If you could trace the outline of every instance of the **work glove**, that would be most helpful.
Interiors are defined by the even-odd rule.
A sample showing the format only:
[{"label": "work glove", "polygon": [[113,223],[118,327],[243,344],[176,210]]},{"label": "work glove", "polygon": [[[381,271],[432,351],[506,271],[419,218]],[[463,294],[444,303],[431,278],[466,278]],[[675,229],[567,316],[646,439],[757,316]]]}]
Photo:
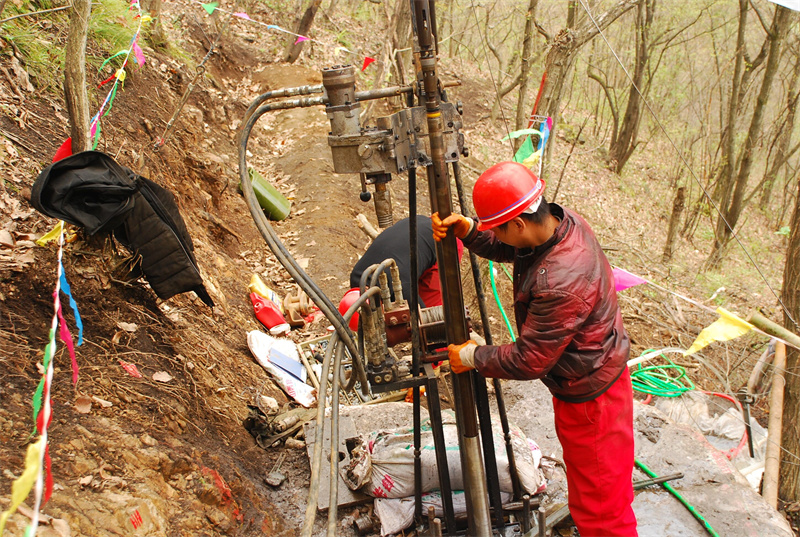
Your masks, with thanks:
[{"label": "work glove", "polygon": [[474,363],[474,352],[477,347],[477,343],[471,339],[460,345],[452,344],[448,345],[448,354],[451,371],[457,374],[465,373],[475,368]]},{"label": "work glove", "polygon": [[448,229],[452,226],[454,234],[457,238],[462,239],[468,235],[474,225],[474,221],[454,212],[443,220],[439,217],[438,212],[431,215],[433,235],[436,241],[441,241],[445,236]]}]

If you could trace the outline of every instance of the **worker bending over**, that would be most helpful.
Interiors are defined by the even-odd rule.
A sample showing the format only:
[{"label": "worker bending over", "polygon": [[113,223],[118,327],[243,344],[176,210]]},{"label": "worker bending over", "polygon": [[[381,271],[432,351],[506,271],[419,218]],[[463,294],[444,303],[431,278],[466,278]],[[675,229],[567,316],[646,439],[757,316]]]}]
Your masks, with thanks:
[{"label": "worker bending over", "polygon": [[[350,289],[345,295],[340,303],[339,310],[343,314],[358,297],[361,277],[365,270],[371,266],[390,258],[395,260],[400,275],[404,298],[409,301],[411,294],[410,238],[409,232],[410,226],[409,218],[404,218],[380,233],[369,246],[365,253],[354,266],[350,274]],[[432,232],[431,218],[423,215],[416,215],[417,261],[416,277],[418,281],[418,294],[419,306],[424,308],[442,305],[442,299],[436,253],[436,248]],[[394,294],[390,272],[386,273],[393,300],[397,300]],[[356,330],[358,317],[356,313],[351,320],[351,328]],[[460,260],[464,246],[458,240],[458,255]]]},{"label": "worker bending over", "polygon": [[486,377],[524,380],[540,378],[553,394],[555,424],[567,470],[569,510],[581,536],[637,536],[636,519],[631,506],[633,500],[632,473],[634,458],[631,379],[626,363],[631,345],[623,324],[615,290],[612,269],[587,221],[572,211],[543,199],[544,182],[522,164],[504,161],[487,169],[476,182],[472,195],[477,221],[453,213],[443,220],[432,214],[432,227],[435,239],[440,241],[450,229],[474,254],[498,262],[513,262],[514,310],[519,336],[514,344],[478,346],[474,341],[448,346],[451,371],[461,373],[474,369]]}]

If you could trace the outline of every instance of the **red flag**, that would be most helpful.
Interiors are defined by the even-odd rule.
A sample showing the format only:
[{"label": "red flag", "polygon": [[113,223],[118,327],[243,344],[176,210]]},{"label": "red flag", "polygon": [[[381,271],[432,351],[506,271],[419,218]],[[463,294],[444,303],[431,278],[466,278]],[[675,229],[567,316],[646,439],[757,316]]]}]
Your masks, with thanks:
[{"label": "red flag", "polygon": [[364,71],[371,63],[375,61],[375,59],[370,57],[365,57],[362,68],[362,71]]},{"label": "red flag", "polygon": [[53,158],[53,163],[72,155],[72,141],[70,136],[62,144],[56,152]]}]

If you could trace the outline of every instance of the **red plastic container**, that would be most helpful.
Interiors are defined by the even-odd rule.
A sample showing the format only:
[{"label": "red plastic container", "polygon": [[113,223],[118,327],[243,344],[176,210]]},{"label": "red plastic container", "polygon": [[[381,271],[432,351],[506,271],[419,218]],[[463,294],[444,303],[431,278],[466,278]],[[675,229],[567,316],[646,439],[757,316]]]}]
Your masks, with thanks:
[{"label": "red plastic container", "polygon": [[250,293],[250,298],[253,305],[254,311],[257,318],[265,327],[269,329],[281,324],[286,323],[285,319],[278,306],[273,302],[255,293]]}]

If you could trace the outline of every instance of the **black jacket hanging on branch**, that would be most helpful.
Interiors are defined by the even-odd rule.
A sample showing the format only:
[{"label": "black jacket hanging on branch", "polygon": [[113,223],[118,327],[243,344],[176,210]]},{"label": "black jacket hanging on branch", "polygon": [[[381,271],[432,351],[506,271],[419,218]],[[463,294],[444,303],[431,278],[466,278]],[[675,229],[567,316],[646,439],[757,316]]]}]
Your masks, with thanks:
[{"label": "black jacket hanging on branch", "polygon": [[166,299],[183,292],[194,291],[208,307],[213,307],[213,302],[205,288],[193,252],[193,244],[172,193],[149,180],[120,165],[107,155],[96,151],[87,151],[63,159],[44,169],[34,183],[31,194],[31,204],[43,214],[84,227],[89,235],[101,232],[113,232],[118,241],[132,251],[146,279],[159,298]]}]

